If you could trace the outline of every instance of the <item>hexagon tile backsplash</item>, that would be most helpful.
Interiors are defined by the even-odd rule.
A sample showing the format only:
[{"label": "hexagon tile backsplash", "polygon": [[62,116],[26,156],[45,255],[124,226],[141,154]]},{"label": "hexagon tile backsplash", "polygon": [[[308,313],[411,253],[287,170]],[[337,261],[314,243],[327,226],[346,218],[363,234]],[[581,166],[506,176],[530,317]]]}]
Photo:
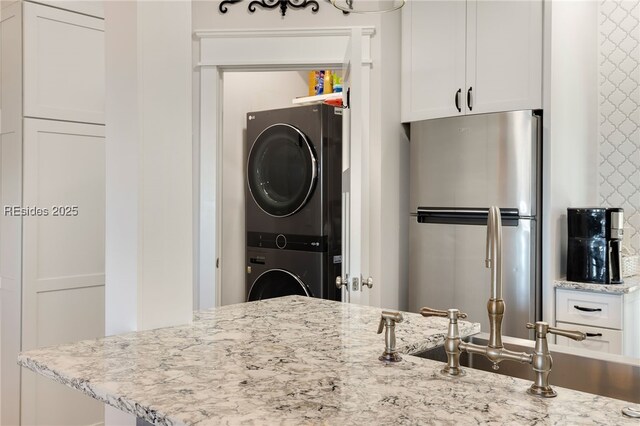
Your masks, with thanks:
[{"label": "hexagon tile backsplash", "polygon": [[625,244],[632,252],[640,253],[640,0],[604,0],[599,3],[599,160],[599,189],[600,203],[605,206],[623,207],[625,214]]}]

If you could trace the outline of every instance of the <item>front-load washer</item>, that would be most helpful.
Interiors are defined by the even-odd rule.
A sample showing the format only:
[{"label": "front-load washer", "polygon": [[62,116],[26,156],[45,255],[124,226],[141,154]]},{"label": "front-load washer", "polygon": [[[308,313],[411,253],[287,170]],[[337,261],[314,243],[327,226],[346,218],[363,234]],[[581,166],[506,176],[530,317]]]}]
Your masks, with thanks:
[{"label": "front-load washer", "polygon": [[321,104],[247,113],[246,153],[246,232],[270,233],[288,235],[324,236],[338,240],[341,226],[342,109]]},{"label": "front-load washer", "polygon": [[252,301],[292,295],[296,295],[336,300],[340,300],[340,293],[336,288],[331,278],[340,275],[340,263],[334,263],[326,251],[285,250],[276,248],[254,247],[247,247],[247,274],[246,287],[247,301]]}]

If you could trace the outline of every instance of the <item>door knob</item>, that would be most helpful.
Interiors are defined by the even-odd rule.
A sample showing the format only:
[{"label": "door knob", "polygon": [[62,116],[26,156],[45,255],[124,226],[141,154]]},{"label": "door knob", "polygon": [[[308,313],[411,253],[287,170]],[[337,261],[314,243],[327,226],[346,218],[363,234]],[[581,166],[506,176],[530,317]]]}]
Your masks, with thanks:
[{"label": "door knob", "polygon": [[335,282],[337,288],[339,289],[344,286],[348,288],[348,276],[347,276],[344,278],[340,276],[337,276]]},{"label": "door knob", "polygon": [[361,280],[361,291],[366,286],[370,289],[372,288],[373,284],[373,279],[372,277],[368,277],[366,280],[364,279]]}]

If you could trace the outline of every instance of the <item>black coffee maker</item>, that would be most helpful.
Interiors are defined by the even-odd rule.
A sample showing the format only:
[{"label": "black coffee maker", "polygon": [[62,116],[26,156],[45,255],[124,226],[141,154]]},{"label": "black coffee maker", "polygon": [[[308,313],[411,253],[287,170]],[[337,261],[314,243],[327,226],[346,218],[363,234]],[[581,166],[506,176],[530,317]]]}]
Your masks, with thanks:
[{"label": "black coffee maker", "polygon": [[603,284],[622,284],[621,257],[621,252],[623,233],[623,208],[568,208],[568,242],[567,265],[567,280],[572,281]]}]

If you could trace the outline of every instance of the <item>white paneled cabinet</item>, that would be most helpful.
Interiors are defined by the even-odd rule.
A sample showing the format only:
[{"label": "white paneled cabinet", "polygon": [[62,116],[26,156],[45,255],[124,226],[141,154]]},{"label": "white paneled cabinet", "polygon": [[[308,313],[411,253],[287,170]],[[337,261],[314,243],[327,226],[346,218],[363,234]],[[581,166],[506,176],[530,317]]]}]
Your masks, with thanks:
[{"label": "white paneled cabinet", "polygon": [[458,115],[542,108],[542,65],[543,21],[541,0],[507,1],[490,1],[468,0],[464,1],[408,1],[402,12],[402,121],[407,122]]},{"label": "white paneled cabinet", "polygon": [[465,85],[465,45],[466,5],[465,1],[408,1],[402,9],[402,69],[401,74],[402,122],[416,121],[429,118],[460,115],[464,114],[463,92]]},{"label": "white paneled cabinet", "polygon": [[542,32],[543,26],[542,1],[467,1],[467,60],[466,71],[467,91],[471,90],[471,109],[469,113],[479,113],[542,108]]},{"label": "white paneled cabinet", "polygon": [[[104,21],[100,19],[39,4],[22,1],[3,6],[0,28],[1,64],[0,200],[3,210],[0,220],[0,355],[2,381],[0,391],[0,424],[51,425],[98,424],[103,421],[103,405],[62,385],[18,368],[16,361],[18,351],[104,336],[105,155],[104,128]],[[20,208],[47,209],[45,214],[20,213]],[[6,213],[5,206],[17,208],[17,212]]]},{"label": "white paneled cabinet", "polygon": [[104,20],[42,5],[24,2],[24,13],[23,47],[24,55],[24,116],[92,123],[104,123],[105,78],[104,31]]},{"label": "white paneled cabinet", "polygon": [[615,293],[611,294],[584,290],[556,288],[556,323],[559,328],[572,329],[584,332],[587,336],[586,340],[578,342],[562,337],[556,337],[559,344],[636,358],[640,357],[640,341],[637,337],[640,333],[640,290],[627,293]]}]

